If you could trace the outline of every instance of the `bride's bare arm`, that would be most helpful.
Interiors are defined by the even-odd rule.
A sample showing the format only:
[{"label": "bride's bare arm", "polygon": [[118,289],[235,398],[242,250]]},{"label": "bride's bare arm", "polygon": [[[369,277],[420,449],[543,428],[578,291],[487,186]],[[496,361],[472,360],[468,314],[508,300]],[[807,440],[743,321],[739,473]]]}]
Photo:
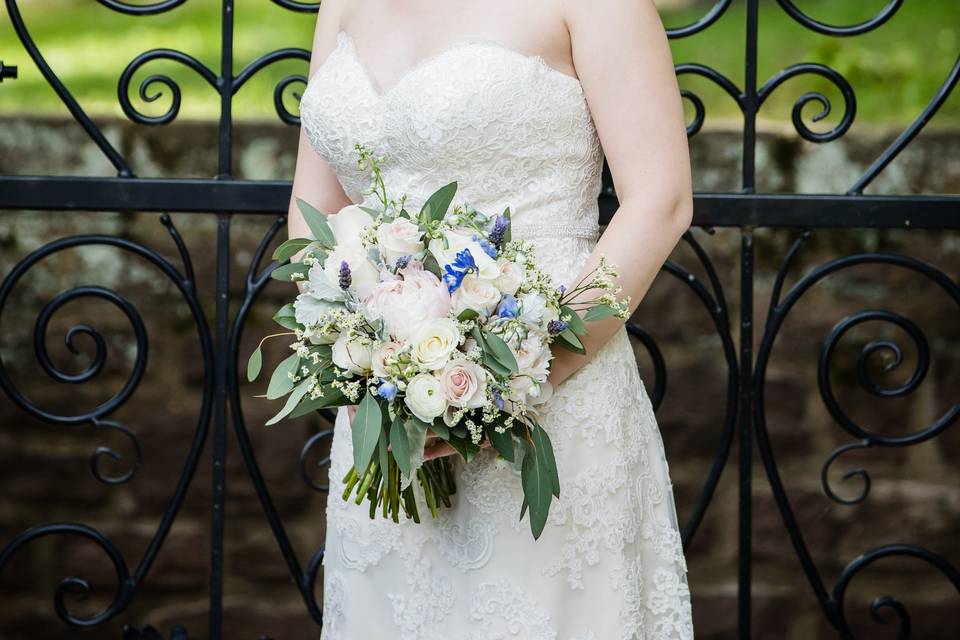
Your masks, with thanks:
[{"label": "bride's bare arm", "polygon": [[[351,203],[330,166],[311,146],[304,130],[301,125],[291,196],[288,211],[287,237],[308,237],[309,229],[295,201],[298,197],[308,202],[319,210],[328,213],[334,212]],[[340,26],[342,0],[323,0],[318,11],[312,47],[308,78],[312,76],[336,45],[336,39]],[[301,254],[297,254],[293,260],[299,260]]]},{"label": "bride's bare arm", "polygon": [[[621,295],[630,295],[632,312],[641,301],[665,261],[691,222],[693,207],[691,172],[681,97],[665,30],[652,0],[595,0],[589,3],[565,0],[565,16],[571,37],[573,62],[580,78],[614,182],[620,205],[575,282],[595,268],[601,255],[618,267]],[[556,386],[585,364],[615,333],[624,322],[615,317],[589,324],[583,356],[558,347],[549,380]]]}]

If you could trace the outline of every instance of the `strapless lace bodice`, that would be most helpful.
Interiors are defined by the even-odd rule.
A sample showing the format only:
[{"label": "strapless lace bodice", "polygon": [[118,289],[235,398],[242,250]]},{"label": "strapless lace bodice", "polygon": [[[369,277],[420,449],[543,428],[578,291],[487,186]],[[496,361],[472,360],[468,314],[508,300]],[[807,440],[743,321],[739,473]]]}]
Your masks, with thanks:
[{"label": "strapless lace bodice", "polygon": [[405,192],[415,207],[437,188],[455,179],[459,184],[457,199],[488,213],[500,213],[508,204],[514,213],[514,236],[595,239],[598,233],[598,210],[603,154],[580,80],[548,66],[540,56],[525,55],[488,38],[474,37],[461,39],[415,65],[383,93],[378,90],[357,52],[351,36],[341,30],[335,47],[308,81],[300,107],[303,128],[314,149],[333,167],[346,194],[356,203],[364,200],[362,193],[369,185],[369,176],[357,169],[355,143],[360,141],[385,158],[382,168],[386,184],[393,197]]}]

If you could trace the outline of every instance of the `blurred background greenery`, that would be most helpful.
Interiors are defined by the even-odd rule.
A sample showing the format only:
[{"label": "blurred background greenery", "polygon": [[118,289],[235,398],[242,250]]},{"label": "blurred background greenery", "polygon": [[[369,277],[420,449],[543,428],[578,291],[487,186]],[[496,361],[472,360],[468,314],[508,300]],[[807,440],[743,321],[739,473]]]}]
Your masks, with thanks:
[{"label": "blurred background greenery", "polygon": [[[825,63],[843,74],[854,87],[858,99],[857,122],[890,124],[912,120],[937,90],[960,52],[960,4],[955,0],[910,0],[888,23],[865,35],[849,38],[819,36],[793,21],[773,0],[763,0],[760,17],[759,83],[792,63],[811,62]],[[118,79],[125,66],[137,55],[153,48],[168,48],[186,52],[216,72],[220,55],[220,1],[192,0],[174,10],[158,15],[136,17],[118,13],[90,0],[22,0],[18,3],[26,24],[41,53],[88,113],[123,117],[116,96]],[[316,13],[291,11],[266,0],[236,0],[234,49],[236,72],[260,55],[281,47],[310,47]],[[29,58],[15,34],[8,13],[0,13],[0,61],[19,67],[19,79],[0,84],[0,116],[20,113],[64,115],[68,113]],[[697,62],[712,66],[742,87],[743,75],[745,2],[737,0],[716,25],[696,36],[671,41],[676,63]],[[162,60],[150,62],[138,71],[131,84],[133,104],[145,115],[160,115],[169,108],[170,91],[155,83],[149,93],[163,92],[155,102],[145,103],[136,94],[141,80],[151,74],[168,74],[183,89],[180,118],[207,119],[218,117],[219,103],[214,91],[197,74],[180,64]],[[269,66],[255,75],[235,97],[234,114],[239,119],[276,119],[272,89],[287,74],[306,74],[306,61],[286,60]],[[778,88],[761,110],[761,120],[787,121],[796,98],[806,91],[821,90],[833,101],[833,114],[816,126],[823,131],[832,127],[844,111],[839,92],[827,80],[806,74]],[[887,0],[795,0],[797,6],[813,17],[832,24],[855,24],[880,12]],[[685,76],[680,85],[699,93],[707,103],[707,125],[739,117],[739,110],[727,96],[705,79]],[[658,5],[667,27],[679,27],[702,16],[715,0],[659,0]],[[954,94],[932,124],[936,126],[960,122],[960,99]],[[288,91],[286,107],[296,113],[296,98]],[[820,108],[812,103],[805,113],[807,122]]]}]

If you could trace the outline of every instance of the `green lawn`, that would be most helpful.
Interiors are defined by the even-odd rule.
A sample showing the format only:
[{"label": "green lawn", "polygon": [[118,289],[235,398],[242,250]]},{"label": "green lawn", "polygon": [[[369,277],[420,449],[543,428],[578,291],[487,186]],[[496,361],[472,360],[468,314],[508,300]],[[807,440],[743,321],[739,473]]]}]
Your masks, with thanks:
[{"label": "green lawn", "polygon": [[[832,38],[812,33],[791,20],[773,1],[767,0],[761,10],[760,83],[781,68],[800,62],[821,62],[838,70],[852,83],[858,98],[857,122],[894,123],[912,119],[935,92],[960,52],[960,5],[954,0],[909,0],[892,21],[867,35],[850,38]],[[27,25],[42,54],[87,111],[93,115],[123,115],[116,98],[118,76],[136,55],[153,48],[170,48],[188,53],[216,72],[219,64],[219,1],[194,0],[168,13],[137,18],[113,12],[92,0],[21,0],[19,4]],[[261,54],[280,47],[309,47],[316,14],[291,12],[266,0],[237,0],[234,46],[237,71]],[[19,66],[19,79],[0,84],[0,113],[67,114],[24,51],[5,12],[0,15],[0,61]],[[745,12],[743,0],[737,0],[727,14],[705,33],[672,42],[676,62],[706,62],[742,86]],[[156,102],[146,103],[136,95],[140,80],[152,74],[169,74],[183,91],[180,118],[214,118],[220,106],[212,88],[182,64],[155,60],[139,70],[132,85],[134,106],[147,115],[161,115],[169,106],[169,90],[155,83],[149,93],[164,93]],[[260,71],[235,97],[234,112],[237,118],[276,118],[272,93],[276,82],[289,73],[306,74],[305,61],[282,61]],[[842,113],[842,100],[832,85],[816,76],[802,76],[779,87],[764,106],[760,117],[770,120],[788,120],[794,100],[806,91],[821,90],[833,100],[834,112],[815,126],[819,131],[832,127]],[[886,4],[885,0],[798,0],[796,4],[818,19],[848,25],[868,18]],[[699,93],[707,103],[707,123],[738,116],[737,107],[707,80],[686,76],[681,85]],[[960,119],[960,98],[955,93],[932,124],[956,124]],[[677,27],[697,17],[702,11],[663,11],[664,23]],[[296,102],[288,88],[287,107],[296,112]],[[806,122],[818,106],[809,105]]]}]

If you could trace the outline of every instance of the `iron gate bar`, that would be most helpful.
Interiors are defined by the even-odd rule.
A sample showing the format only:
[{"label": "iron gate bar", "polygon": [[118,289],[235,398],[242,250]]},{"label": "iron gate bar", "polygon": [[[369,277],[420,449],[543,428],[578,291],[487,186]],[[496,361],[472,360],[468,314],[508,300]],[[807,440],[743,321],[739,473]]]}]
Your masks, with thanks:
[{"label": "iron gate bar", "polygon": [[[215,180],[210,179],[116,178],[22,176],[0,176],[0,210],[103,211],[145,211],[187,213],[229,213],[245,215],[285,215],[288,211],[291,181]],[[891,195],[887,196],[765,193],[749,194],[696,192],[694,226],[709,227],[741,227],[747,225],[760,227],[878,228],[960,229],[960,195]],[[601,222],[607,223],[617,208],[616,197],[600,195]]]}]

